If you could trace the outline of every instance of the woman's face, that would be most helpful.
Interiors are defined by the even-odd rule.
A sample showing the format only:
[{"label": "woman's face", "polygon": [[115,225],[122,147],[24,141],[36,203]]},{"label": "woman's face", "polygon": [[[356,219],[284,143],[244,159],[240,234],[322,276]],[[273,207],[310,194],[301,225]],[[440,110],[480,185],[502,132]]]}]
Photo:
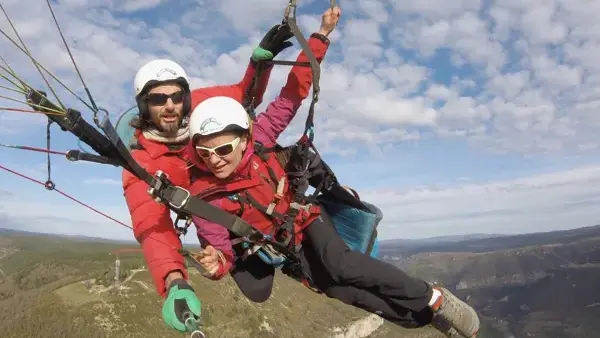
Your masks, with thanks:
[{"label": "woman's face", "polygon": [[241,161],[247,146],[247,138],[236,133],[230,132],[224,132],[217,134],[198,138],[195,145],[196,151],[198,155],[209,169],[217,178],[222,179],[228,178],[235,170]]}]

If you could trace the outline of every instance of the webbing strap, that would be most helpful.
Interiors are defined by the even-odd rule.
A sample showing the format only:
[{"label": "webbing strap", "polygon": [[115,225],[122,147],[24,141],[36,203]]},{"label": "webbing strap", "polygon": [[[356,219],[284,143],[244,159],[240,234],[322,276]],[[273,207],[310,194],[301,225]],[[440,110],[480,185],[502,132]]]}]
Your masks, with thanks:
[{"label": "webbing strap", "polygon": [[[305,123],[304,133],[299,142],[301,142],[303,147],[302,152],[302,158],[301,173],[305,174],[308,169],[309,159],[309,149],[314,137],[313,129],[314,125],[314,112],[315,104],[318,102],[320,90],[320,66],[313,52],[309,47],[307,42],[297,25],[296,20],[296,11],[297,7],[296,0],[290,0],[288,7],[286,8],[284,21],[288,23],[292,32],[298,41],[302,49],[307,56],[310,62],[313,80],[313,93]],[[302,188],[304,177],[299,177],[291,184],[295,185],[295,200],[299,201],[304,198],[306,188]],[[335,7],[335,1],[331,0],[330,3],[331,8]],[[293,231],[291,240],[295,242],[294,233]],[[293,215],[298,210],[291,210]]]},{"label": "webbing strap", "polygon": [[199,198],[190,194],[190,192],[183,188],[171,184],[163,173],[159,171],[156,174],[157,184],[149,190],[150,194],[162,202],[167,203],[172,210],[180,214],[194,215],[224,227],[238,237],[242,237],[253,243],[258,243],[269,244],[279,252],[286,256],[292,261],[297,261],[295,253],[288,249],[285,245],[274,240],[269,236],[265,235],[241,218],[222,209],[214,206]]},{"label": "webbing strap", "polygon": [[47,113],[53,110],[61,110],[54,103],[47,99],[44,92],[34,90],[30,90],[26,96],[27,103],[32,103],[32,108],[38,112],[45,113],[48,118],[59,125],[63,131],[68,131],[76,136],[80,140],[88,145],[102,157],[114,159],[119,162],[119,166],[126,166],[126,163],[121,160],[121,158],[104,135],[82,118],[79,111],[72,109],[68,109],[64,115],[52,114]]},{"label": "webbing strap", "polygon": [[[318,102],[320,90],[320,66],[314,54],[308,45],[307,41],[297,25],[296,18],[297,0],[290,0],[288,6],[285,11],[284,18],[282,24],[288,24],[292,33],[300,45],[302,50],[308,58],[309,62],[302,62],[279,60],[261,61],[257,62],[257,68],[251,85],[246,93],[246,97],[244,106],[253,120],[256,116],[254,110],[255,96],[260,76],[262,75],[265,64],[290,65],[310,66],[311,68],[313,83],[313,94],[309,109],[308,115],[305,124],[304,135],[307,135],[312,129],[314,125],[314,105]],[[336,6],[336,0],[330,0],[330,7],[333,8]]]},{"label": "webbing strap", "polygon": [[[314,125],[314,105],[318,102],[320,90],[320,66],[314,54],[310,48],[304,36],[298,27],[296,19],[297,0],[290,0],[287,9],[286,7],[284,22],[288,23],[292,32],[298,41],[302,49],[307,56],[308,57],[312,73],[313,81],[313,95],[305,125],[304,135],[307,135],[312,129]],[[330,7],[333,8],[337,5],[335,0],[330,0]],[[312,142],[312,136],[310,138]]]},{"label": "webbing strap", "polygon": [[290,0],[288,6],[285,11],[284,22],[289,25],[291,30],[295,37],[298,41],[303,51],[308,58],[312,73],[313,77],[313,99],[318,98],[318,94],[320,90],[319,82],[320,78],[320,67],[318,62],[314,54],[310,48],[309,49],[308,43],[298,26],[296,20],[296,11],[297,7],[296,0]]},{"label": "webbing strap", "polygon": [[171,184],[166,176],[162,171],[156,172],[157,184],[149,189],[149,193],[158,200],[167,202],[174,211],[190,215],[194,215],[223,226],[238,236],[251,238],[254,240],[260,240],[263,236],[245,221],[238,217],[210,204],[199,198],[190,194],[190,192],[183,188]]}]

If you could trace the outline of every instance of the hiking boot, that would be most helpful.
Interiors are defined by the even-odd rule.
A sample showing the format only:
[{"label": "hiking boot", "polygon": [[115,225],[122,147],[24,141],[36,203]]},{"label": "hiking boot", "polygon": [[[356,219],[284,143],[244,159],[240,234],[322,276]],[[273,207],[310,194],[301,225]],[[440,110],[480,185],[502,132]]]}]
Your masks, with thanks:
[{"label": "hiking boot", "polygon": [[433,327],[445,335],[446,337],[451,338],[465,338],[464,336],[459,333],[453,328],[451,324],[439,316],[435,316],[432,321],[431,324]]},{"label": "hiking boot", "polygon": [[[442,287],[434,287],[443,295],[438,300],[434,309],[434,316],[440,318],[435,318],[432,325],[449,337],[453,338],[459,336],[453,336],[449,335],[450,331],[448,325],[456,331],[460,335],[467,338],[475,338],[479,330],[480,322],[475,310],[467,304],[458,298],[448,290]],[[445,331],[441,330],[437,327],[445,328]]]}]

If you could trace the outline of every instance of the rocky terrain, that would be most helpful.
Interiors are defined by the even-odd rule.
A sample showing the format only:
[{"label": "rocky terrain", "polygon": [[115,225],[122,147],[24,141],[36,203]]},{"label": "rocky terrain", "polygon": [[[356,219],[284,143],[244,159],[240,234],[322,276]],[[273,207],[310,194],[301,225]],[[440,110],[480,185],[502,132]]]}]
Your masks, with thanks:
[{"label": "rocky terrain", "polygon": [[409,247],[387,242],[381,248],[383,259],[431,282],[442,284],[457,290],[457,294],[468,299],[484,318],[486,324],[503,337],[600,337],[600,323],[594,318],[600,318],[600,294],[595,289],[600,280],[600,226],[572,230],[441,243],[432,244],[424,243]]},{"label": "rocky terrain", "polygon": [[[474,306],[480,314],[483,324],[479,338],[553,337],[600,337],[600,297],[596,287],[600,280],[600,227],[589,227],[569,231],[515,236],[478,236],[412,241],[391,241],[382,243],[380,258],[430,282],[445,285]],[[0,230],[0,337],[185,337],[166,328],[160,317],[161,299],[155,294],[151,280],[139,252],[120,252],[119,257],[121,270],[118,287],[114,282],[115,249],[137,248],[135,244],[88,238],[74,238]],[[403,329],[374,316],[313,292],[283,275],[277,276],[273,297],[263,304],[253,304],[242,296],[229,277],[215,283],[193,273],[191,280],[203,303],[203,324],[207,337],[322,337],[349,338],[370,337],[443,338],[430,327],[416,330]]]}]

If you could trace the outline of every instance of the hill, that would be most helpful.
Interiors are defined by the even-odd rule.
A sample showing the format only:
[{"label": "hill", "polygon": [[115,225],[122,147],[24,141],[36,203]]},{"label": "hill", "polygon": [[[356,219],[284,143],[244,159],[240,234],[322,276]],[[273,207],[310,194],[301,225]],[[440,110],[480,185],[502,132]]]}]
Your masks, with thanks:
[{"label": "hill", "polygon": [[451,243],[441,243],[436,246],[428,246],[429,252],[424,252],[425,248],[386,247],[385,260],[429,281],[443,284],[457,290],[457,294],[468,299],[484,318],[486,324],[505,337],[600,337],[600,323],[595,319],[600,317],[600,294],[595,290],[600,280],[600,225],[572,230],[499,237],[491,239],[470,240]]},{"label": "hill", "polygon": [[[400,267],[409,273],[450,288],[478,310],[483,322],[480,338],[536,337],[540,338],[597,337],[600,329],[600,294],[595,290],[600,278],[600,225],[572,230],[509,236],[496,235],[492,238],[478,235],[464,237],[438,238],[420,242],[401,241],[382,243],[382,259]],[[137,245],[97,239],[71,238],[13,231],[0,231],[0,337],[143,337],[147,336],[174,337],[186,336],[166,329],[160,317],[161,300],[155,293],[142,256],[135,252],[119,252],[121,264],[120,289],[113,286],[115,257],[109,253],[118,249],[137,248]],[[210,281],[194,273],[191,280],[203,304],[203,323],[208,337],[370,337],[443,338],[430,327],[411,331],[388,323],[375,316],[315,293],[281,274],[277,276],[273,297],[263,304],[254,304],[244,298],[229,277],[217,282]]]},{"label": "hill", "polygon": [[[144,268],[144,259],[137,252],[119,252],[121,269],[119,289],[113,286],[115,257],[109,253],[117,249],[134,248],[138,246],[111,242],[73,240],[59,236],[49,236],[11,231],[0,233],[0,337],[87,337],[182,337],[187,336],[167,329],[160,318],[161,298],[155,294],[149,273]],[[255,304],[245,299],[228,276],[219,282],[210,281],[194,272],[190,278],[203,304],[203,323],[207,337],[388,337],[429,338],[443,337],[430,328],[407,330],[383,321],[379,318],[313,292],[282,274],[277,276],[273,297],[265,303]]]},{"label": "hill", "polygon": [[600,235],[600,225],[585,227],[568,230],[543,232],[515,235],[488,235],[482,234],[458,236],[450,236],[438,237],[416,240],[394,240],[382,241],[380,244],[380,251],[381,255],[395,256],[410,255],[426,252],[486,252],[498,250],[549,244],[564,243],[583,239]]}]

